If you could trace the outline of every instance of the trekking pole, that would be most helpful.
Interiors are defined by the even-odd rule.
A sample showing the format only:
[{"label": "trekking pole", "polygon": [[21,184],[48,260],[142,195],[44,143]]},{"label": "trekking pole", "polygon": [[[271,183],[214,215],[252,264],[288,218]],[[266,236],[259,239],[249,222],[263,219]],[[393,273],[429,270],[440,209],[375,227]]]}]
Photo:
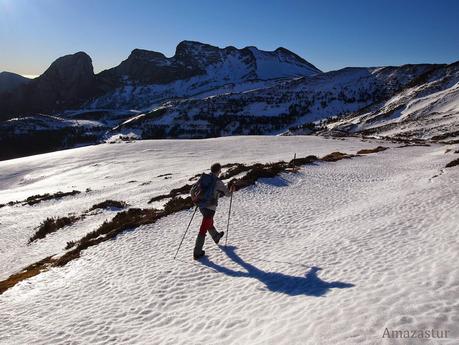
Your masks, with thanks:
[{"label": "trekking pole", "polygon": [[190,226],[195,214],[197,210],[198,206],[196,206],[192,216],[189,223],[183,236],[177,250],[175,254],[174,259],[174,261],[180,249],[187,232],[188,232]]},{"label": "trekking pole", "polygon": [[233,193],[232,191],[230,198],[230,202],[228,216],[227,226],[225,242],[225,247],[227,246],[227,242],[229,229],[230,216],[231,212],[232,202]]}]

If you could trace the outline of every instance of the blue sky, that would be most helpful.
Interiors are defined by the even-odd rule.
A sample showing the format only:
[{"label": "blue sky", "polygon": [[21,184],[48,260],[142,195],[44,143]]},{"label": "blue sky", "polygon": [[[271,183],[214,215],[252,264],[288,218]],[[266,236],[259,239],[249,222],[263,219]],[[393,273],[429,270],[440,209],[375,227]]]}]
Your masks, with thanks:
[{"label": "blue sky", "polygon": [[177,42],[184,40],[195,40],[223,47],[231,45],[241,48],[250,45],[266,50],[273,50],[280,46],[290,49],[325,71],[351,66],[398,65],[408,63],[448,63],[459,60],[459,1],[446,0],[350,1],[287,1],[249,1],[201,1],[79,0],[0,0],[0,69],[23,74],[37,75],[43,72],[51,62],[60,56],[84,50],[92,57],[96,72],[119,64],[135,47],[163,52],[167,56],[173,56]]}]

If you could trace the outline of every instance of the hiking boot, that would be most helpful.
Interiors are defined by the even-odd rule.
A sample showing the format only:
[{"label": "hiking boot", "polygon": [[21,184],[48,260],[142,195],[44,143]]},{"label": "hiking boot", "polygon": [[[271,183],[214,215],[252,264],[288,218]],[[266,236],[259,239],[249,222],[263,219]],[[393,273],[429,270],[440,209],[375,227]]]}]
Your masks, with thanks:
[{"label": "hiking boot", "polygon": [[197,259],[203,256],[204,256],[205,252],[202,250],[205,240],[205,235],[198,234],[197,238],[196,239],[193,255],[194,259]]},{"label": "hiking boot", "polygon": [[207,231],[210,233],[210,234],[215,243],[218,244],[220,240],[224,235],[224,231],[218,232],[216,231],[215,227],[212,228]]},{"label": "hiking boot", "polygon": [[193,257],[194,260],[198,260],[203,257],[205,256],[205,251],[203,250],[202,249],[201,253],[200,253],[197,255],[194,254]]}]

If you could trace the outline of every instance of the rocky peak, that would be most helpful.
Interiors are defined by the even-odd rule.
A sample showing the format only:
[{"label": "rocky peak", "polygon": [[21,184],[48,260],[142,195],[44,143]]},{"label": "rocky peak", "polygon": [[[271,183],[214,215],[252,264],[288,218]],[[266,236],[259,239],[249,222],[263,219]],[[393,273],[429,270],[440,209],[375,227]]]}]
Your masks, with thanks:
[{"label": "rocky peak", "polygon": [[40,76],[30,81],[16,90],[11,97],[4,102],[0,108],[0,112],[10,115],[19,114],[25,114],[33,112],[52,112],[80,105],[82,102],[95,95],[96,88],[95,79],[91,58],[85,52],[79,52],[74,54],[63,56],[54,61],[46,71]]},{"label": "rocky peak", "polygon": [[129,56],[127,60],[156,60],[160,60],[167,59],[163,53],[141,49],[134,49]]},{"label": "rocky peak", "polygon": [[77,52],[77,53],[61,57],[54,61],[46,71],[41,76],[36,79],[38,84],[50,87],[54,86],[64,88],[68,87],[73,89],[81,87],[85,87],[92,83],[94,78],[94,72],[91,58],[85,52]]},{"label": "rocky peak", "polygon": [[198,42],[194,41],[182,41],[177,45],[175,54],[174,59],[178,62],[188,66],[201,69],[205,69],[208,65],[216,63],[221,61],[222,59],[221,53],[222,49],[211,45]]}]

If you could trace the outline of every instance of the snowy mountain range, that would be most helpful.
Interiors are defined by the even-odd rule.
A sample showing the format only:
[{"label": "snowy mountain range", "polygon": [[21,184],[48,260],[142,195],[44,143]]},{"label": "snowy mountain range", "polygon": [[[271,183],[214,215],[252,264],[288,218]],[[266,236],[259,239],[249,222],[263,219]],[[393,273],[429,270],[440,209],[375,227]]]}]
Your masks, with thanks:
[{"label": "snowy mountain range", "polygon": [[220,48],[198,42],[184,41],[177,45],[175,55],[169,58],[158,52],[136,49],[119,66],[94,74],[91,58],[82,52],[59,58],[39,77],[0,93],[0,138],[0,145],[10,148],[1,155],[0,159],[8,158],[83,144],[94,143],[128,137],[137,139],[160,138],[199,138],[243,134],[302,134],[314,131],[343,135],[353,134],[456,141],[459,129],[458,113],[459,63],[406,65],[395,67],[349,68],[324,73],[302,58],[282,47],[270,52],[251,47],[240,49],[232,47]]}]

